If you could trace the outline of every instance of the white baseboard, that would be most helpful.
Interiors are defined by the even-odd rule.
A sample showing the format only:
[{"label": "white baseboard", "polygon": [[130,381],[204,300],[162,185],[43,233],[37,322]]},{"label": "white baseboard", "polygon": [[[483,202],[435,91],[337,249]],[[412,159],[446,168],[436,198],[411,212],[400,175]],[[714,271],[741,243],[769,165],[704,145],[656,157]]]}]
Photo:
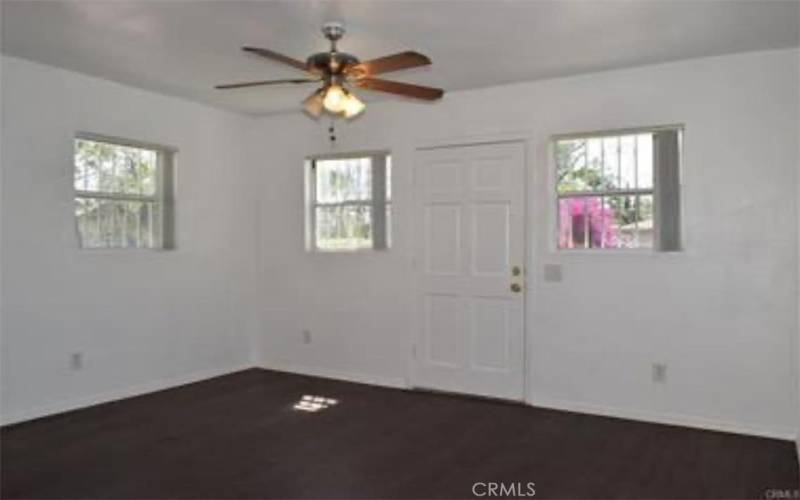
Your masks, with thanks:
[{"label": "white baseboard", "polygon": [[[769,428],[762,426],[738,422],[725,421],[696,416],[670,413],[660,413],[562,400],[537,398],[533,401],[525,401],[529,405],[535,407],[638,421],[649,423],[661,424],[769,438],[796,441],[800,455],[800,439],[796,428]],[[272,361],[261,368],[298,374],[401,389],[413,389],[403,377],[387,377],[355,372],[297,365],[289,362]]]},{"label": "white baseboard", "polygon": [[537,398],[533,401],[527,401],[529,405],[536,407],[624,419],[707,430],[793,441],[797,442],[797,428],[767,427],[746,423],[719,420],[696,416],[670,413],[659,413],[625,408],[613,407],[570,401]]},{"label": "white baseboard", "polygon": [[[597,405],[571,401],[537,398],[534,402],[526,401],[530,406],[536,407],[652,423],[669,425],[778,439],[796,441],[800,455],[800,441],[795,428],[771,428],[738,422],[724,421],[689,415],[660,413]],[[413,389],[403,377],[386,377],[369,374],[297,365],[290,362],[272,361],[262,367],[267,369],[298,374],[401,389]]]},{"label": "white baseboard", "polygon": [[[255,367],[297,374],[399,389],[411,389],[405,377],[390,377],[350,371],[304,366],[288,362],[272,361],[259,367],[247,364],[221,369],[207,370],[146,383],[132,387],[100,393],[91,396],[58,402],[0,416],[0,425],[7,425],[158,391],[196,382]],[[748,435],[794,441],[800,457],[800,439],[795,428],[771,428],[738,422],[723,421],[688,415],[660,413],[590,404],[572,401],[537,398],[526,403],[535,407],[662,424]]]},{"label": "white baseboard", "polygon": [[404,389],[408,389],[409,385],[404,377],[388,377],[356,372],[315,367],[303,366],[292,363],[277,361],[271,361],[266,364],[262,364],[261,368],[289,373],[353,382],[384,387]]},{"label": "white baseboard", "polygon": [[192,383],[232,373],[254,367],[248,364],[243,364],[236,366],[220,369],[211,369],[145,383],[130,387],[108,391],[84,397],[61,401],[7,414],[0,415],[0,425],[8,425],[47,416],[118,400],[141,395]]}]

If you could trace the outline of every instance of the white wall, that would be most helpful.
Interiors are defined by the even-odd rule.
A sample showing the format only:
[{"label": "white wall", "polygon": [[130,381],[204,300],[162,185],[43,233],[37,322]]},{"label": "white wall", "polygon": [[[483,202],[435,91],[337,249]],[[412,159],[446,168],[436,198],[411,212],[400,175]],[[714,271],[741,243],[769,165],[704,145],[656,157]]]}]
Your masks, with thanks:
[{"label": "white wall", "polygon": [[[230,371],[251,364],[247,334],[253,323],[249,289],[255,257],[255,211],[248,185],[246,131],[252,122],[249,118],[8,57],[2,57],[2,292],[2,421],[9,422]],[[178,147],[176,211],[177,249],[173,251],[110,251],[77,249],[72,192],[72,141],[76,131],[87,131]],[[81,371],[70,371],[70,353],[83,351],[86,365]]]},{"label": "white wall", "polygon": [[[787,437],[798,428],[797,281],[798,50],[788,50],[723,57],[448,94],[443,102],[433,105],[397,101],[371,105],[363,118],[339,128],[340,150],[391,149],[394,157],[394,248],[386,253],[306,254],[303,248],[303,157],[328,151],[325,126],[296,113],[252,119],[11,58],[2,58],[2,206],[2,421],[7,422],[231,370],[256,362],[265,366],[404,386],[408,381],[413,320],[412,197],[414,148],[445,140],[465,141],[499,135],[524,137],[528,145],[529,279],[528,310],[528,399],[535,404]],[[547,220],[552,219],[546,148],[550,134],[671,123],[685,123],[685,252],[675,255],[563,255],[551,252]],[[72,212],[71,169],[72,137],[78,129],[178,146],[178,250],[167,252],[77,251]],[[545,285],[539,278],[544,263],[563,264],[565,282]],[[650,366],[655,361],[668,363],[668,384],[656,387],[650,380]],[[83,350],[87,366],[79,372],[69,370],[69,354]],[[312,344],[301,343],[301,329],[312,330]]]},{"label": "white wall", "polygon": [[[466,140],[504,134],[523,136],[528,142],[529,282],[527,330],[529,341],[528,398],[534,404],[792,438],[797,422],[797,282],[798,50],[785,50],[728,56],[448,94],[438,105],[398,102],[370,105],[365,115],[350,125],[339,127],[339,150],[391,149],[393,155],[396,226],[392,251],[369,254],[308,254],[303,251],[303,157],[327,151],[325,127],[297,114],[266,117],[252,131],[255,167],[261,173],[260,358],[264,366],[400,385],[407,383],[413,322],[412,177],[415,147],[447,139]],[[550,134],[676,123],[685,124],[684,207],[685,252],[672,255],[565,255],[552,252],[547,221],[554,217],[547,171],[547,145]],[[544,284],[539,278],[544,263],[562,263],[564,282]],[[668,363],[668,381],[664,386],[651,383],[651,363]],[[300,331],[305,328],[312,330],[312,344],[302,344]]]}]

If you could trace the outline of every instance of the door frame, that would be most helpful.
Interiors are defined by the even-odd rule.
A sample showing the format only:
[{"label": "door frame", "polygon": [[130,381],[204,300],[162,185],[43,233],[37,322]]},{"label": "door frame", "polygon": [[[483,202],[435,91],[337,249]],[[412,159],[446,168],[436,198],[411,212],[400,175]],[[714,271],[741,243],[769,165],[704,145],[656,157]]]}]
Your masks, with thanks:
[{"label": "door frame", "polygon": [[532,334],[529,330],[531,325],[530,300],[535,287],[534,259],[535,247],[528,238],[538,233],[529,229],[532,213],[534,192],[532,183],[536,180],[534,161],[537,152],[535,139],[536,135],[530,131],[518,131],[489,134],[467,135],[430,140],[419,140],[413,150],[413,164],[411,170],[412,202],[409,241],[411,253],[410,257],[413,279],[413,303],[412,320],[413,330],[409,332],[406,371],[407,387],[412,390],[430,390],[419,385],[419,379],[416,370],[417,354],[420,350],[418,344],[419,336],[422,326],[422,316],[418,300],[421,289],[420,263],[418,259],[419,217],[418,211],[421,201],[421,184],[417,175],[419,155],[420,151],[508,143],[519,143],[523,145],[523,180],[524,184],[522,205],[523,219],[523,245],[525,289],[522,303],[523,383],[522,403],[529,404],[533,403],[531,375]]}]

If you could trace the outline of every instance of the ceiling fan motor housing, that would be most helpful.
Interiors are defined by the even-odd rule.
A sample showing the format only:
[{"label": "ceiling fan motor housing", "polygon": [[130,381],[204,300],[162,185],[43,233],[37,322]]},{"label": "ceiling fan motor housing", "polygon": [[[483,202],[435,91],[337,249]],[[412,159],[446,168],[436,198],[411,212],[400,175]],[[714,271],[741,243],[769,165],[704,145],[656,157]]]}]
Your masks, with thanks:
[{"label": "ceiling fan motor housing", "polygon": [[337,22],[326,22],[322,28],[322,32],[327,39],[331,41],[331,47],[330,51],[311,55],[307,60],[307,65],[310,69],[319,71],[329,79],[332,77],[341,77],[345,67],[356,65],[359,61],[355,56],[345,53],[341,53],[337,51],[337,41],[341,39],[345,33],[345,29],[343,23]]},{"label": "ceiling fan motor housing", "polygon": [[339,52],[322,52],[311,55],[307,60],[307,64],[309,68],[316,69],[327,75],[335,76],[340,75],[345,67],[358,64],[359,60],[354,56],[350,54]]}]

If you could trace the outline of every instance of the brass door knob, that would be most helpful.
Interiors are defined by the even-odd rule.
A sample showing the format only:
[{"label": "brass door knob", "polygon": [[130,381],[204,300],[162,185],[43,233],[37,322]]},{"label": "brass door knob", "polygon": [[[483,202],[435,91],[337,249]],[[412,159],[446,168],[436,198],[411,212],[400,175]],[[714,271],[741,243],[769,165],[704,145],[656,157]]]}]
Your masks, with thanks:
[{"label": "brass door knob", "polygon": [[520,284],[516,283],[512,283],[510,286],[511,291],[517,293],[519,293],[520,292],[522,288],[521,288]]}]

